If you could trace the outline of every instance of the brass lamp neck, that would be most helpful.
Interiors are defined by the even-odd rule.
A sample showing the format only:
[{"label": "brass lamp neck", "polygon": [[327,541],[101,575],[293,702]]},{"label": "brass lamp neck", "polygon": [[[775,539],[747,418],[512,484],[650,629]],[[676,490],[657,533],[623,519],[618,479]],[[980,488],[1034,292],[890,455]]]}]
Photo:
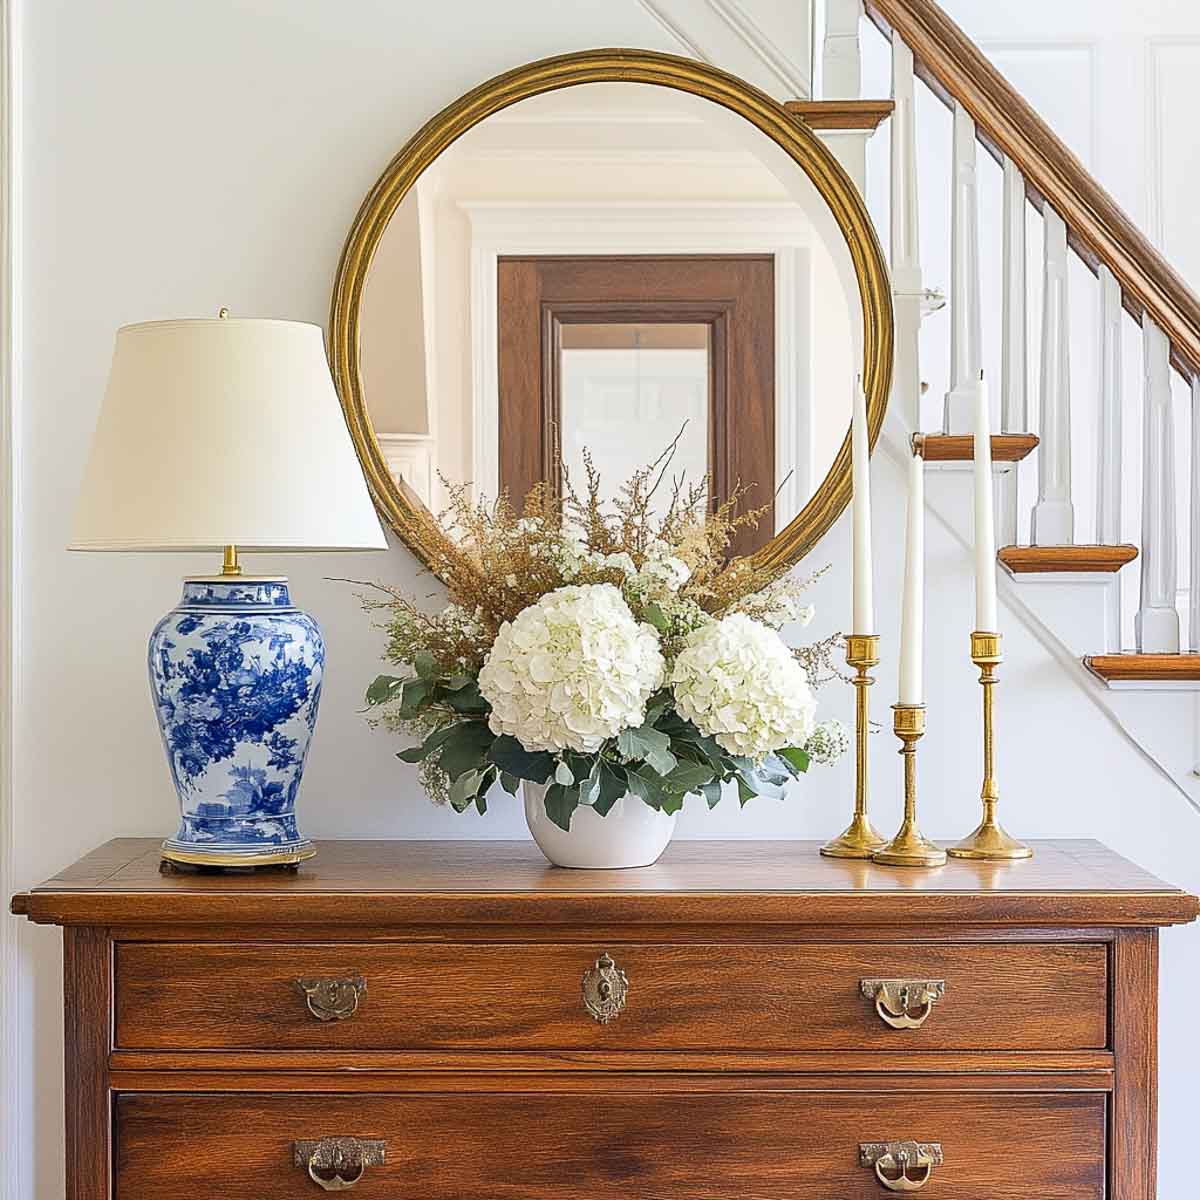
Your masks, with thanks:
[{"label": "brass lamp neck", "polygon": [[242,570],[238,558],[237,545],[227,544],[224,548],[223,563],[221,571],[221,576],[241,576]]}]

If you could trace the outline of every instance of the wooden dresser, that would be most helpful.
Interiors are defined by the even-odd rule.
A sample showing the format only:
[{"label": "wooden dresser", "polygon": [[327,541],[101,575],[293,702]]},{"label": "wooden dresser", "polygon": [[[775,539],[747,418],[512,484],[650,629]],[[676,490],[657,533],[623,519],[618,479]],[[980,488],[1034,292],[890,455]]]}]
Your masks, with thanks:
[{"label": "wooden dresser", "polygon": [[1008,865],[960,863],[918,873],[820,858],[810,843],[675,843],[656,867],[615,873],[554,870],[526,843],[329,842],[297,874],[160,875],[156,841],[113,840],[52,881],[13,900],[13,911],[65,927],[67,1200],[281,1200],[351,1189],[365,1200],[561,1200],[616,1195],[648,1200],[850,1200],[918,1189],[939,1200],[1155,1200],[1157,927],[1195,919],[1198,903],[1090,841],[1039,842],[1033,861]]}]

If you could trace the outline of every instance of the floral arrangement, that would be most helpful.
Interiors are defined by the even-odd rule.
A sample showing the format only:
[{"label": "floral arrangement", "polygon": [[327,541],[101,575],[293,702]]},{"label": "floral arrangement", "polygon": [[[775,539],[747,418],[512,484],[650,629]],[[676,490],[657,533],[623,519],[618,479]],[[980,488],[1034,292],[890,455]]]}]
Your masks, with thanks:
[{"label": "floral arrangement", "polygon": [[418,768],[432,799],[483,813],[494,784],[515,795],[522,781],[546,785],[546,814],[565,831],[580,804],[603,816],[628,792],[661,812],[677,812],[688,795],[699,794],[713,807],[730,783],[743,804],[755,795],[783,797],[785,785],[815,761],[832,762],[846,749],[847,737],[839,722],[816,725],[813,687],[833,674],[834,637],[803,649],[789,649],[778,632],[787,622],[807,623],[813,613],[798,600],[804,584],[746,558],[726,559],[732,534],[761,515],[737,512],[741,494],[708,512],[706,485],[686,489],[675,479],[663,514],[654,515],[654,497],[666,484],[672,451],[631,477],[611,504],[601,502],[600,476],[586,455],[586,492],[580,497],[567,480],[561,500],[539,485],[527,497],[519,515],[504,496],[494,503],[472,502],[466,489],[450,486],[450,507],[438,518],[423,513],[414,520],[450,595],[450,604],[432,613],[402,592],[381,585],[363,604],[386,615],[387,659],[404,673],[379,675],[366,692],[372,720],[420,740],[397,756]]}]

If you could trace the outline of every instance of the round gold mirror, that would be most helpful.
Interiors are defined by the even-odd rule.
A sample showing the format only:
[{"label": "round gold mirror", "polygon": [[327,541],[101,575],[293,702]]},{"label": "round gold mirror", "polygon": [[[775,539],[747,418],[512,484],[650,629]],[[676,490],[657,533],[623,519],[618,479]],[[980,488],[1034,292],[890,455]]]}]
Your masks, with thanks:
[{"label": "round gold mirror", "polygon": [[379,510],[426,566],[431,560],[429,512],[443,508],[448,488],[465,487],[477,500],[506,491],[517,503],[536,481],[555,488],[582,471],[585,450],[611,489],[672,446],[672,475],[706,480],[714,504],[743,488],[745,505],[762,511],[757,529],[744,529],[732,549],[770,567],[799,561],[836,519],[851,497],[849,424],[856,374],[862,374],[872,446],[882,423],[890,385],[893,340],[890,288],[882,253],[857,188],[817,137],[778,103],[739,79],[692,60],[643,51],[601,49],[543,60],[501,75],[465,95],[427,123],[391,162],[360,208],[339,264],[331,311],[331,363],[353,437]]}]

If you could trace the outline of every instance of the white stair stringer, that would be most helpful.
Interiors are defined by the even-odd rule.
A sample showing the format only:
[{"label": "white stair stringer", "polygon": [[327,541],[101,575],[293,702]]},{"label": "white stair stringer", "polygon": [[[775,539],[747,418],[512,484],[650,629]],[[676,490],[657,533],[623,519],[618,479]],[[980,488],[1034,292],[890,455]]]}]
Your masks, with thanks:
[{"label": "white stair stringer", "polygon": [[[1083,694],[1105,716],[1124,740],[1178,790],[1191,806],[1200,811],[1200,778],[1197,774],[1200,713],[1196,697],[1147,687],[1134,690],[1112,690],[1083,666],[1082,656],[1104,652],[1113,642],[1114,589],[1119,586],[1116,575],[1105,575],[1102,582],[1082,573],[1064,573],[1037,581],[1016,578],[1003,568],[998,569],[998,592],[1007,609],[1033,636]],[[954,471],[929,471],[925,493],[927,511],[970,556],[973,545],[973,520],[969,473]],[[902,466],[907,460],[910,434],[894,416],[888,420],[877,448]]]}]

